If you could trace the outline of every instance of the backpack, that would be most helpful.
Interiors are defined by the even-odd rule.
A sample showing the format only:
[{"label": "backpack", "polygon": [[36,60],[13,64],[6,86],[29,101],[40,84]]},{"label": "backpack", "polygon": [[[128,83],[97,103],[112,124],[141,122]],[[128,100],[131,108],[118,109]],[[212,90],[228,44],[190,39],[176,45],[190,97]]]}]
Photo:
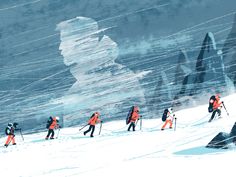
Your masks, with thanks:
[{"label": "backpack", "polygon": [[167,118],[167,115],[169,111],[168,109],[165,109],[162,116],[162,121],[165,122]]},{"label": "backpack", "polygon": [[6,127],[5,129],[5,133],[6,135],[10,135],[11,133],[12,132],[10,127]]},{"label": "backpack", "polygon": [[52,123],[53,122],[53,118],[50,116],[47,122],[46,127],[48,129]]},{"label": "backpack", "polygon": [[210,97],[209,102],[208,110],[209,114],[211,112],[213,112],[213,105],[216,99],[214,95]]},{"label": "backpack", "polygon": [[89,119],[89,120],[95,116],[95,113],[93,113]]},{"label": "backpack", "polygon": [[134,110],[134,106],[133,105],[130,109],[126,118],[126,124],[129,124]]}]

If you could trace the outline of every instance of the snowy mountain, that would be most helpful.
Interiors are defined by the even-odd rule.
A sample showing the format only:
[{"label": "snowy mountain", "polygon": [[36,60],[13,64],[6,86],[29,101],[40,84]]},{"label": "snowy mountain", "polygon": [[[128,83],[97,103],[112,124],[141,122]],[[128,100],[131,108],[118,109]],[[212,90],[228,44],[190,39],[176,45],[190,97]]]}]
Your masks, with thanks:
[{"label": "snowy mountain", "polygon": [[192,92],[202,92],[198,90],[208,90],[212,92],[217,92],[221,93],[223,92],[223,88],[227,88],[226,83],[226,78],[224,70],[224,65],[221,54],[223,52],[219,52],[216,45],[215,39],[213,33],[209,32],[206,35],[204,40],[199,54],[197,60],[196,66],[196,70],[195,87]]},{"label": "snowy mountain", "polygon": [[191,73],[192,73],[192,71],[189,64],[190,62],[189,60],[185,49],[181,49],[179,55],[177,63],[177,67],[176,67],[174,83],[176,85],[182,85],[182,81],[183,81],[185,77]]},{"label": "snowy mountain", "polygon": [[185,93],[185,90],[183,90],[183,85],[186,85],[186,81],[184,81],[193,71],[190,65],[190,62],[187,55],[186,51],[183,49],[181,49],[179,55],[177,63],[177,65],[174,77],[174,89],[172,89],[173,95],[174,95],[172,99],[174,99],[174,101],[172,101],[172,105],[180,105],[181,103],[180,98],[184,96],[181,94]]},{"label": "snowy mountain", "polygon": [[149,114],[148,115],[152,117],[155,117],[156,115],[160,115],[162,114],[162,110],[166,108],[170,107],[172,99],[172,90],[171,85],[169,81],[165,72],[163,70],[157,79],[157,84],[151,99],[150,98],[150,102],[148,102],[149,108],[149,112],[153,113],[153,115]]},{"label": "snowy mountain", "polygon": [[236,63],[236,59],[235,61],[236,55],[236,16],[235,14],[233,26],[224,44],[223,51],[224,57],[224,61],[226,68],[226,72],[228,76],[228,77],[232,79],[234,83],[235,86],[236,84],[236,72],[235,74],[236,68],[235,69]]},{"label": "snowy mountain", "polygon": [[[220,132],[230,133],[231,129],[236,121],[236,112],[234,106],[236,103],[236,94],[222,98],[230,115],[228,116],[223,108],[222,113],[223,118],[213,120],[210,124],[208,121],[210,115],[207,111],[207,105],[202,105],[197,107],[174,112],[177,118],[176,129],[168,129],[168,126],[164,131],[160,131],[163,122],[157,117],[154,119],[143,118],[141,131],[139,122],[135,132],[128,132],[125,124],[125,120],[117,121],[107,122],[108,118],[104,118],[101,134],[98,135],[100,125],[96,125],[95,137],[84,136],[82,132],[88,127],[79,132],[79,127],[64,128],[56,132],[57,139],[51,140],[44,140],[47,132],[31,134],[24,134],[24,142],[19,134],[16,134],[16,146],[0,147],[0,158],[4,161],[1,164],[1,176],[18,177],[69,177],[78,176],[83,177],[96,176],[107,177],[112,175],[116,177],[123,176],[154,176],[158,175],[163,176],[179,176],[186,177],[190,175],[194,177],[203,176],[232,176],[235,172],[234,166],[235,152],[236,149],[234,144],[230,143],[227,149],[213,149],[204,147]],[[4,144],[6,137],[1,137],[0,144]]]},{"label": "snowy mountain", "polygon": [[[198,56],[196,61],[195,70],[190,73],[184,77],[181,88],[180,92],[176,95],[175,100],[176,104],[186,104],[182,103],[177,99],[187,96],[193,96],[198,97],[201,95],[208,96],[209,93],[222,93],[229,94],[234,86],[232,80],[229,79],[225,71],[225,68],[223,60],[223,55],[222,51],[218,49],[213,33],[208,32],[205,37],[202,43],[201,49]],[[202,101],[203,97],[201,96],[200,98]],[[209,97],[204,97],[207,98]]]},{"label": "snowy mountain", "polygon": [[[103,117],[110,117],[110,121],[124,118],[127,114],[128,108],[134,104],[141,106],[144,115],[151,117],[160,113],[163,107],[170,105],[181,87],[176,87],[175,83],[183,82],[182,77],[176,82],[176,70],[178,66],[179,50],[185,49],[189,62],[189,66],[193,71],[201,48],[202,40],[207,32],[212,32],[220,50],[232,27],[235,11],[236,1],[207,0],[197,3],[193,1],[171,0],[115,0],[56,0],[52,1],[46,0],[6,0],[0,2],[0,85],[0,130],[10,121],[17,121],[26,129],[30,131],[36,131],[44,129],[45,123],[49,116],[58,115],[63,121],[65,126],[77,125],[87,121],[87,117],[97,110],[101,112]],[[87,23],[91,22],[93,26],[83,30],[83,23],[76,23],[76,19]],[[232,82],[234,70],[227,70],[228,80],[227,84]],[[185,98],[191,103],[191,98],[188,93],[178,98],[186,103]],[[69,30],[68,36],[64,34]],[[162,80],[164,85],[160,86]],[[91,100],[97,103],[93,104]]]}]

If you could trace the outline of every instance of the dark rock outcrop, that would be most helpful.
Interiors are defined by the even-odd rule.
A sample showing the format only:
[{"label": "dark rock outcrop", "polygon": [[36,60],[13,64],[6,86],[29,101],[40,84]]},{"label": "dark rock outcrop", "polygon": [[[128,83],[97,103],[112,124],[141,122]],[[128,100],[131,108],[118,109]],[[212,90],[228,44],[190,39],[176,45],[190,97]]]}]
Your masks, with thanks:
[{"label": "dark rock outcrop", "polygon": [[221,132],[216,135],[206,146],[208,148],[225,149],[227,149],[229,144],[232,143],[236,144],[236,121],[235,123],[230,132],[230,133]]},{"label": "dark rock outcrop", "polygon": [[229,147],[227,147],[229,139],[229,134],[222,132],[219,133],[208,143],[206,147],[209,148],[223,149],[227,149]]}]

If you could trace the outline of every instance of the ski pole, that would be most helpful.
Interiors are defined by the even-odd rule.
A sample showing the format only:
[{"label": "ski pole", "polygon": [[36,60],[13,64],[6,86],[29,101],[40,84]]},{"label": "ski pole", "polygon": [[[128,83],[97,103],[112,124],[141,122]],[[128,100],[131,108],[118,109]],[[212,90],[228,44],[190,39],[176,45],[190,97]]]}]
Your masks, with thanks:
[{"label": "ski pole", "polygon": [[139,120],[139,119],[136,119],[138,120],[134,123],[136,128],[137,125]]},{"label": "ski pole", "polygon": [[224,108],[228,116],[229,116],[229,114],[225,106],[224,102],[222,102]]},{"label": "ski pole", "polygon": [[176,122],[177,118],[175,116],[174,121],[175,119],[175,124],[174,131],[176,131]]},{"label": "ski pole", "polygon": [[85,127],[89,125],[90,124],[87,124],[85,125],[81,128],[78,130],[80,131],[85,128]]},{"label": "ski pole", "polygon": [[135,128],[138,123],[139,119],[137,119],[137,121],[135,123]]},{"label": "ski pole", "polygon": [[58,139],[60,130],[60,129],[59,127],[56,139]]},{"label": "ski pole", "polygon": [[140,130],[142,130],[142,116],[140,116]]},{"label": "ski pole", "polygon": [[101,120],[100,125],[99,136],[101,134],[102,126],[102,122]]},{"label": "ski pole", "polygon": [[20,132],[22,140],[24,141],[24,138],[20,127]]}]

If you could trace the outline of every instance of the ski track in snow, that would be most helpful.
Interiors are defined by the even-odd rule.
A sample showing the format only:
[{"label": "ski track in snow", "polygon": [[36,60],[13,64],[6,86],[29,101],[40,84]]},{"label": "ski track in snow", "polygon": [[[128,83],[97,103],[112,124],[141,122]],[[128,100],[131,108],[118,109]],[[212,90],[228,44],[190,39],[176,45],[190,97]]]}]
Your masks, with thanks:
[{"label": "ski track in snow", "polygon": [[[208,123],[209,115],[206,116],[207,105],[200,106],[175,112],[177,119],[177,124],[176,131],[167,128],[163,131],[159,131],[162,125],[161,119],[143,119],[141,131],[138,123],[135,132],[128,132],[125,121],[116,121],[104,123],[100,137],[98,134],[99,130],[99,125],[96,126],[95,137],[84,136],[83,133],[88,127],[80,131],[78,127],[65,128],[60,130],[59,134],[56,129],[55,136],[60,135],[54,140],[43,140],[47,132],[24,135],[25,142],[21,140],[20,134],[16,134],[16,139],[17,145],[6,148],[0,147],[0,157],[5,160],[1,167],[1,175],[5,176],[20,177],[18,176],[27,177],[56,176],[60,177],[77,176],[109,176],[113,173],[113,176],[129,175],[134,174],[138,176],[148,175],[155,176],[157,172],[155,168],[162,169],[158,171],[158,175],[165,175],[169,164],[172,168],[168,175],[189,176],[189,171],[196,170],[190,176],[209,175],[217,176],[223,172],[227,175],[233,175],[233,164],[232,162],[235,158],[235,145],[230,146],[228,150],[218,149],[209,149],[205,147],[216,134],[223,132],[229,133],[236,120],[236,111],[234,109],[236,94],[221,99],[228,105],[229,117],[223,109],[222,114],[223,118]],[[138,172],[129,169],[134,166],[140,167]],[[1,144],[4,144],[6,137],[0,139]],[[189,169],[185,171],[180,170],[184,166]],[[209,165],[218,168],[209,169]]]}]

